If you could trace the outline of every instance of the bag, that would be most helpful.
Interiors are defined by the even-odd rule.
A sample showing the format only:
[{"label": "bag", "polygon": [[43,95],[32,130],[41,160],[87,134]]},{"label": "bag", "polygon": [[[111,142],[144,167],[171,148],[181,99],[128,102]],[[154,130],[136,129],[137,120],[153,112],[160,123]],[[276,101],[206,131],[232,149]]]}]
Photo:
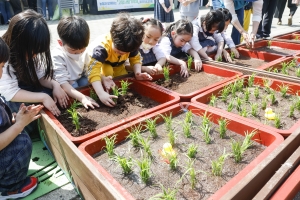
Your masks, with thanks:
[{"label": "bag", "polygon": [[[59,9],[58,5],[57,5],[54,12],[53,17],[52,19],[55,20],[60,20],[59,15]],[[62,16],[60,17],[66,17],[71,16],[70,11],[70,9],[62,9]]]},{"label": "bag", "polygon": [[292,0],[292,4],[296,4],[299,5],[300,1],[300,0]]}]

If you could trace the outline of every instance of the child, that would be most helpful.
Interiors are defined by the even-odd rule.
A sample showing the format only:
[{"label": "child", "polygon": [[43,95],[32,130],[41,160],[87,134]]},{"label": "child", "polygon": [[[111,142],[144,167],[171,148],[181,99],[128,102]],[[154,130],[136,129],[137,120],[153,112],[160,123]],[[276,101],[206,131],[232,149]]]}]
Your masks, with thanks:
[{"label": "child", "polygon": [[190,41],[193,35],[193,27],[192,23],[186,20],[179,20],[175,23],[172,23],[166,30],[160,44],[166,56],[168,62],[172,63],[173,64],[180,65],[181,69],[180,75],[184,77],[188,77],[188,74],[186,62],[182,60],[178,59],[179,58],[186,58],[186,53],[190,54],[194,59],[195,67],[196,71],[200,71],[202,66],[202,62],[197,52],[193,49],[192,48],[188,42]]},{"label": "child", "polygon": [[90,33],[89,26],[83,18],[77,16],[74,16],[61,19],[57,27],[58,34],[60,39],[58,40],[59,46],[53,51],[52,56],[53,63],[54,67],[54,78],[60,85],[69,96],[81,102],[84,107],[88,108],[88,106],[92,108],[95,106],[99,106],[94,100],[87,96],[74,89],[75,88],[85,86],[89,84],[86,75],[85,76],[86,69],[90,61],[90,58],[86,50],[89,43]]},{"label": "child", "polygon": [[145,31],[142,44],[139,49],[142,58],[142,71],[144,71],[152,75],[162,73],[162,67],[166,62],[166,58],[163,51],[158,43],[162,35],[163,31],[163,27],[161,23],[157,20],[156,19],[152,19],[146,18],[148,19],[143,20],[143,25],[145,29]]},{"label": "child", "polygon": [[[101,81],[105,76],[110,76],[115,77],[127,74],[124,64],[127,58],[129,58],[130,64],[133,69],[136,79],[141,80],[151,80],[152,78],[149,74],[145,73],[141,73],[141,58],[138,50],[142,42],[143,37],[144,33],[144,28],[140,20],[130,17],[130,15],[126,13],[122,13],[113,21],[112,26],[110,30],[110,34],[105,36],[105,38],[100,45],[94,48],[92,58],[88,68],[88,78],[92,85],[95,91],[102,103],[112,108],[115,104],[112,98],[117,98],[116,96],[110,95],[104,91]],[[104,88],[107,90],[108,88]]]},{"label": "child", "polygon": [[190,43],[193,48],[199,53],[199,55],[206,59],[210,59],[207,54],[207,53],[212,52],[217,50],[216,57],[215,55],[215,60],[217,60],[222,56],[222,52],[224,45],[224,41],[222,37],[219,33],[223,31],[225,24],[225,23],[222,12],[217,10],[214,10],[210,11],[204,16],[196,18],[193,22],[194,32],[193,36]]},{"label": "child", "polygon": [[[27,10],[18,14],[13,17],[6,32],[3,36],[3,39],[10,48],[10,57],[8,63],[6,63],[3,69],[3,75],[0,81],[0,93],[6,100],[12,112],[17,112],[20,106],[21,102],[43,103],[46,108],[55,115],[59,115],[60,111],[54,102],[58,101],[62,107],[66,107],[68,98],[67,94],[62,89],[58,83],[52,79],[53,74],[50,50],[50,33],[46,22],[41,14],[39,14],[32,10]],[[54,100],[46,93],[46,89],[52,89]],[[30,134],[33,130],[34,126],[27,126],[26,131]]]},{"label": "child", "polygon": [[[28,169],[32,150],[32,144],[29,135],[23,130],[26,125],[40,117],[39,112],[44,106],[39,105],[35,106],[33,105],[26,107],[22,103],[17,114],[12,114],[8,107],[0,97],[0,199],[15,199],[27,196],[37,187],[38,180],[34,177],[27,176]],[[2,77],[3,67],[9,58],[9,48],[0,37],[0,78]]]},{"label": "child", "polygon": [[154,13],[154,18],[162,22],[163,23],[165,23],[165,27],[166,27],[170,24],[168,23],[174,22],[173,5],[173,0],[155,0]]}]

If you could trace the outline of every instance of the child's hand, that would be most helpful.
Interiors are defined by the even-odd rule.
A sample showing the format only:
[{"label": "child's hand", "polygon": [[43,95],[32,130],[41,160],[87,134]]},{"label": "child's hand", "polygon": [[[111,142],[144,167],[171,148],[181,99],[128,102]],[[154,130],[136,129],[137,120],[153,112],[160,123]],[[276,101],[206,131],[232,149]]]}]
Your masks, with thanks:
[{"label": "child's hand", "polygon": [[236,48],[232,47],[234,48],[230,48],[231,52],[233,52],[235,57],[235,58],[239,58],[240,54],[239,56],[239,53]]},{"label": "child's hand", "polygon": [[107,106],[112,107],[116,106],[115,105],[115,101],[114,103],[113,98],[117,99],[119,97],[112,95],[108,94],[110,93],[104,92],[99,95],[98,96],[101,102]]},{"label": "child's hand", "polygon": [[135,76],[137,80],[152,80],[152,78],[149,74],[145,73],[136,73]]},{"label": "child's hand", "polygon": [[43,102],[42,102],[43,104],[53,115],[58,116],[60,115],[60,111],[56,105],[56,104],[53,100],[49,95],[45,94],[45,96]]},{"label": "child's hand", "polygon": [[63,108],[67,108],[69,98],[65,91],[63,90],[59,84],[55,84],[53,88],[53,92],[52,92],[54,100],[55,103],[59,102],[59,105]]},{"label": "child's hand", "polygon": [[222,53],[223,52],[219,53],[220,52],[216,53],[215,57],[215,61],[218,61],[219,57],[222,57]]},{"label": "child's hand", "polygon": [[85,96],[82,100],[81,102],[86,109],[88,109],[88,107],[92,107],[90,108],[94,109],[94,106],[99,107],[99,106],[95,101],[95,100],[87,96]]},{"label": "child's hand", "polygon": [[15,119],[16,123],[14,124],[17,124],[21,126],[21,127],[25,127],[26,126],[33,121],[37,119],[42,115],[38,114],[43,107],[42,105],[31,105],[27,107],[22,103],[18,112]]},{"label": "child's hand", "polygon": [[230,55],[227,51],[223,49],[223,51],[222,49],[223,55],[225,59],[225,60],[231,63],[233,62]]},{"label": "child's hand", "polygon": [[200,60],[194,60],[194,63],[196,71],[199,72],[202,68],[202,61]]},{"label": "child's hand", "polygon": [[189,76],[186,64],[185,62],[182,62],[181,66],[180,64],[181,69],[180,74],[182,77],[188,77]]},{"label": "child's hand", "polygon": [[143,71],[151,75],[155,75],[160,74],[162,73],[162,69],[159,65],[158,67],[156,66],[142,66]]},{"label": "child's hand", "polygon": [[115,86],[115,84],[113,80],[112,81],[112,76],[109,76],[105,77],[107,76],[103,76],[101,77],[102,83],[106,92],[110,92],[108,91]]}]

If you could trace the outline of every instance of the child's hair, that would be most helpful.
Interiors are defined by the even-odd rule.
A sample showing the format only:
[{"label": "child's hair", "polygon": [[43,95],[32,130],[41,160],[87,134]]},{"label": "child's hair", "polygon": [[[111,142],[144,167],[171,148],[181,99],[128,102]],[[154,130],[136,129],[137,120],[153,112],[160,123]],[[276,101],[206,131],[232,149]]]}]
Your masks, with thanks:
[{"label": "child's hair", "polygon": [[53,76],[52,64],[50,50],[50,32],[46,22],[42,15],[32,10],[27,10],[16,15],[12,18],[8,28],[4,35],[3,34],[3,39],[9,47],[10,51],[10,55],[9,62],[16,72],[15,73],[19,82],[32,86],[39,88],[42,87],[40,83],[36,73],[36,69],[45,69],[45,74],[44,78],[52,78]]},{"label": "child's hair", "polygon": [[9,57],[9,48],[5,42],[4,42],[2,38],[0,38],[0,53],[1,51],[0,56],[0,63],[6,63],[8,61]]},{"label": "child's hair", "polygon": [[225,22],[223,14],[220,10],[213,10],[209,12],[205,15],[206,16],[201,17],[201,25],[205,22],[206,29],[207,31],[211,31],[213,27],[217,27],[218,34],[219,33],[223,32],[225,26]]},{"label": "child's hair", "polygon": [[232,19],[232,15],[228,9],[224,8],[218,8],[220,9],[216,9],[222,12],[224,17],[224,20],[225,22],[229,20],[231,23]]},{"label": "child's hair", "polygon": [[144,27],[151,26],[159,29],[162,35],[164,29],[163,28],[163,27],[160,21],[156,19],[152,18],[148,18],[144,19],[142,17],[142,22],[144,26]]},{"label": "child's hair", "polygon": [[193,26],[191,22],[187,20],[181,19],[176,22],[169,25],[166,29],[164,34],[165,36],[169,34],[173,31],[175,31],[177,35],[193,35]]},{"label": "child's hair", "polygon": [[89,43],[90,36],[90,32],[89,27],[86,21],[82,18],[74,15],[74,16],[64,18],[60,20],[57,29],[58,34],[63,43],[74,49],[82,49],[87,47]]},{"label": "child's hair", "polygon": [[110,32],[114,46],[119,50],[125,52],[131,52],[135,51],[139,48],[142,43],[142,41],[144,33],[144,28],[141,21],[132,17],[127,13],[120,13],[113,21],[110,31]]}]

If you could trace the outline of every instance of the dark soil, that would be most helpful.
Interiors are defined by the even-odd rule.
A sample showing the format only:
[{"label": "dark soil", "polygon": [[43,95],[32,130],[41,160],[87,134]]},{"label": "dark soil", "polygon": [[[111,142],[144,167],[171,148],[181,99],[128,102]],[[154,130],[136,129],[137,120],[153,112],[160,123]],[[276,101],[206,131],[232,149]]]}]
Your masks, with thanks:
[{"label": "dark soil", "polygon": [[293,199],[294,200],[300,200],[300,190]]},{"label": "dark soil", "polygon": [[254,49],[258,51],[263,51],[271,53],[279,54],[284,55],[291,55],[295,53],[297,51],[295,50],[287,49],[275,46],[271,46],[271,48],[267,47],[262,47]]},{"label": "dark soil", "polygon": [[78,131],[75,130],[75,126],[72,122],[70,115],[67,110],[63,110],[60,116],[57,117],[60,122],[65,128],[69,132],[70,132],[73,137],[81,136],[106,126],[124,119],[134,115],[148,109],[159,105],[159,103],[147,97],[142,96],[138,94],[133,91],[129,91],[126,96],[120,96],[117,101],[117,105],[112,108],[106,106],[99,101],[98,100],[99,108],[92,109],[88,109],[88,110],[83,107],[79,107],[77,110],[81,117],[79,118],[80,124],[80,130]]},{"label": "dark soil", "polygon": [[181,77],[179,73],[170,76],[170,80],[168,81],[163,80],[165,79],[159,79],[156,83],[156,84],[181,94],[188,94],[196,91],[209,85],[211,85],[217,82],[224,80],[225,78],[223,77],[201,71],[202,72],[197,72],[193,70],[192,69],[189,73],[189,77],[187,78]]},{"label": "dark soil", "polygon": [[[218,125],[212,124],[212,128],[210,134],[213,139],[211,144],[206,144],[203,139],[203,135],[199,128],[201,124],[202,118],[194,115],[193,118],[194,125],[192,129],[192,137],[188,138],[184,136],[180,122],[184,121],[185,113],[174,117],[173,128],[177,131],[178,135],[177,139],[173,148],[178,154],[178,162],[177,169],[172,171],[167,163],[163,159],[159,153],[163,146],[163,144],[168,142],[167,132],[164,124],[159,124],[156,129],[159,136],[157,140],[150,139],[151,148],[153,155],[151,170],[152,175],[151,180],[147,185],[142,182],[139,173],[139,169],[135,163],[131,175],[124,175],[121,168],[118,163],[109,159],[106,153],[102,151],[94,155],[95,160],[111,174],[130,194],[138,200],[144,200],[154,196],[162,192],[161,185],[166,189],[170,188],[171,190],[178,189],[176,199],[185,199],[192,200],[207,199],[236,175],[266,148],[257,142],[243,154],[243,160],[239,163],[235,163],[233,157],[227,157],[224,164],[222,174],[220,177],[212,175],[211,168],[211,161],[220,157],[224,151],[231,154],[231,138],[237,141],[242,141],[244,137],[231,131],[227,131],[225,139],[220,139],[218,129]],[[194,163],[194,167],[197,172],[195,189],[191,188],[188,172],[180,182],[180,179],[187,170],[188,159],[186,155],[188,147],[192,143],[198,145],[198,151]],[[115,153],[127,157],[131,157],[135,160],[141,160],[142,155],[146,153],[140,148],[134,148],[128,139],[115,147]],[[142,135],[145,139],[149,137],[149,132],[145,131]]]},{"label": "dark soil", "polygon": [[248,57],[249,56],[240,55],[240,57],[234,59],[232,64],[238,65],[251,68],[257,68],[267,63],[266,61],[259,59]]},{"label": "dark soil", "polygon": [[[286,99],[282,96],[280,92],[275,92],[276,102],[275,104],[272,104],[270,99],[267,100],[267,107],[271,107],[274,113],[280,114],[281,124],[279,129],[286,130],[291,128],[300,118],[300,111],[295,108],[294,115],[293,117],[289,117],[290,107],[297,96],[287,95]],[[264,124],[269,125],[276,128],[274,124],[274,120],[269,120],[265,118],[265,110],[261,108],[261,104],[263,97],[268,95],[264,88],[259,87],[259,97],[257,100],[254,95],[254,86],[250,90],[251,94],[248,102],[243,103],[242,108],[246,108],[248,114],[247,118],[257,121]],[[234,108],[231,112],[239,115],[240,112],[237,110],[236,101],[236,97],[233,97],[231,93],[228,97],[226,102],[223,102],[219,97],[215,106],[215,107],[219,108],[223,110],[227,110],[227,108],[231,100],[234,101]],[[256,117],[251,115],[251,103],[258,103],[258,113]],[[244,100],[244,94],[241,92],[237,92],[236,95]]]}]

